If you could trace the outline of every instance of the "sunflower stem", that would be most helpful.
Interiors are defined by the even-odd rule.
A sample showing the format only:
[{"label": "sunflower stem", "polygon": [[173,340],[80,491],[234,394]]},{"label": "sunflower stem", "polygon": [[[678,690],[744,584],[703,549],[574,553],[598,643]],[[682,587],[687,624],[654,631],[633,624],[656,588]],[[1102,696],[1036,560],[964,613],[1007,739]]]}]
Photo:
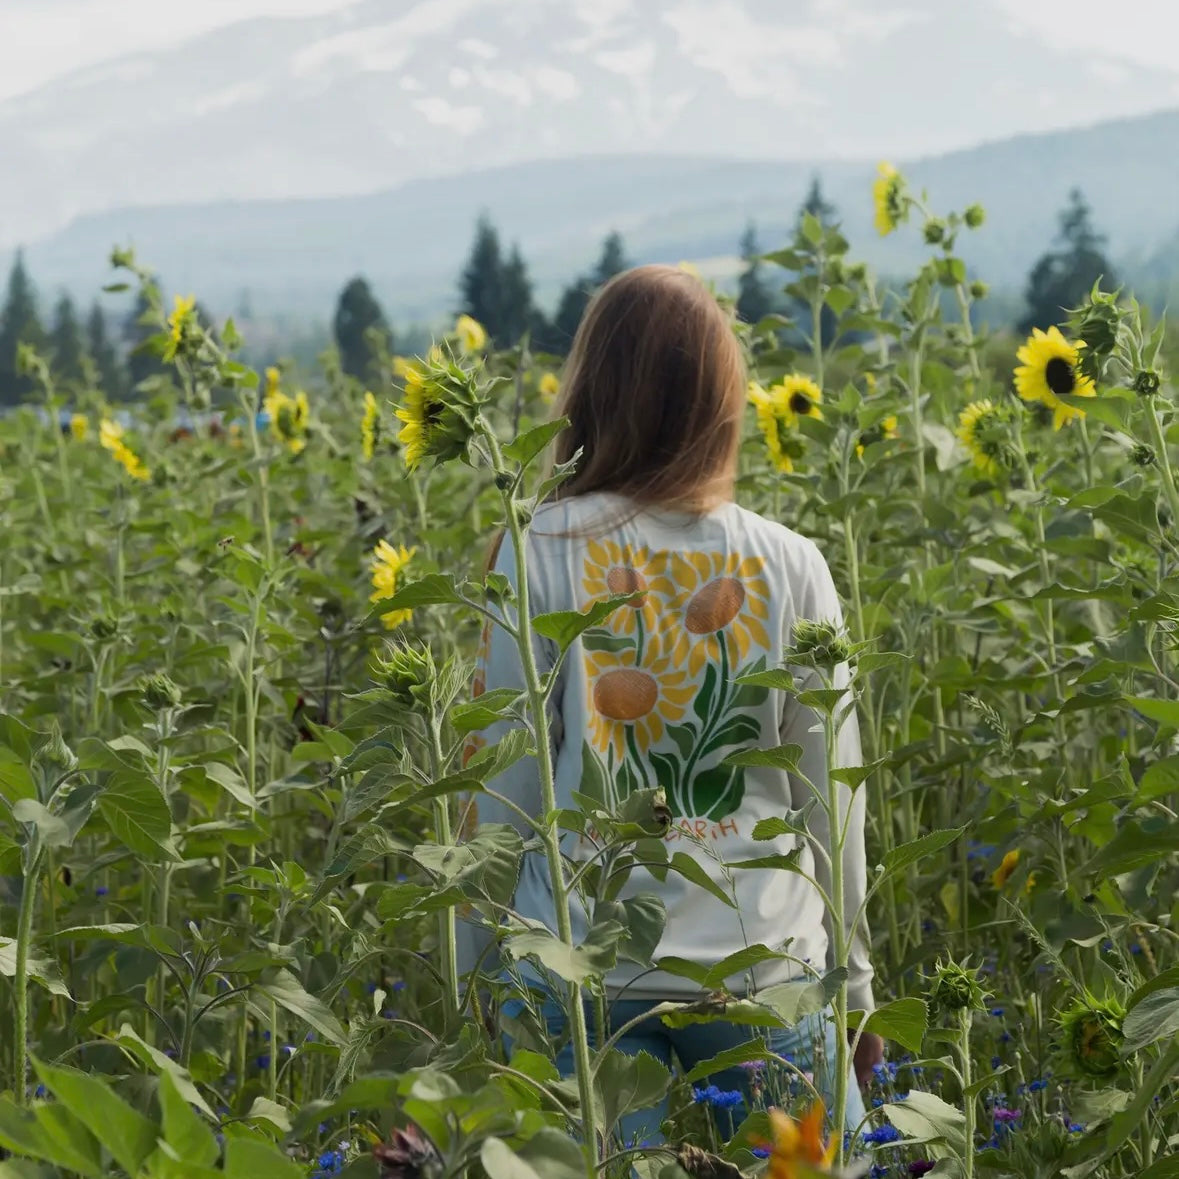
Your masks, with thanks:
[{"label": "sunflower stem", "polygon": [[1158,464],[1171,516],[1171,528],[1179,528],[1179,496],[1169,455],[1168,447],[1153,397],[1147,404],[1147,417],[1157,454]]}]

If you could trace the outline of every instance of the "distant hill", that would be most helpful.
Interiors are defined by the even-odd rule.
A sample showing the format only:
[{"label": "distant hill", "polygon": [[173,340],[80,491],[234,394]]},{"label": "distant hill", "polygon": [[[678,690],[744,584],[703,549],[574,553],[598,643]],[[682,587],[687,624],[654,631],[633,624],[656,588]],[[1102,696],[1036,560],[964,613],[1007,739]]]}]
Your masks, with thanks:
[{"label": "distant hill", "polygon": [[[426,320],[447,312],[478,213],[488,211],[507,239],[519,241],[543,298],[590,264],[605,233],[618,228],[633,259],[674,261],[732,255],[747,219],[756,219],[765,249],[785,238],[812,175],[819,174],[858,255],[883,272],[905,273],[924,253],[917,233],[880,239],[872,227],[871,188],[875,162],[780,162],[624,155],[534,162],[452,177],[414,181],[375,195],[304,200],[242,201],[127,209],[84,217],[26,250],[31,272],[45,293],[63,286],[88,297],[107,279],[106,261],[112,244],[132,244],[171,289],[195,290],[214,309],[231,312],[246,290],[255,312],[325,316],[338,287],[353,273],[364,272],[397,320]],[[1179,250],[1179,213],[1169,196],[1179,190],[1179,112],[1172,111],[1075,130],[1024,136],[902,165],[915,187],[927,189],[934,209],[942,211],[978,200],[988,209],[987,226],[965,240],[969,261],[997,289],[1019,290],[1031,264],[1054,238],[1056,214],[1072,185],[1082,186],[1109,241],[1109,255],[1131,277],[1140,272],[1160,283]]]}]

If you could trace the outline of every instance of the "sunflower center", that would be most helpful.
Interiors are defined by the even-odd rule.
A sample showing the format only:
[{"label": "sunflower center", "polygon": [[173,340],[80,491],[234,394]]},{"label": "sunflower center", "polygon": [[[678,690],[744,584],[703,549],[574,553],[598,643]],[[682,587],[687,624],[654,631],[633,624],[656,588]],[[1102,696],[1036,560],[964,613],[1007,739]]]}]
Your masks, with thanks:
[{"label": "sunflower center", "polygon": [[658,697],[658,686],[654,678],[644,671],[633,669],[615,669],[607,672],[598,678],[593,689],[593,703],[599,713],[610,720],[626,722],[633,722],[648,714],[655,707]]},{"label": "sunflower center", "polygon": [[1045,369],[1045,380],[1052,393],[1058,396],[1066,396],[1072,393],[1076,387],[1076,379],[1073,366],[1061,357],[1054,357],[1047,362]]},{"label": "sunflower center", "polygon": [[804,416],[808,414],[812,408],[813,403],[810,397],[806,394],[800,391],[792,392],[789,402],[790,407],[793,412],[800,416]]},{"label": "sunflower center", "polygon": [[608,571],[606,579],[607,587],[612,595],[622,595],[638,593],[642,593],[643,597],[638,598],[626,604],[632,608],[639,609],[645,604],[646,599],[645,595],[648,588],[645,578],[636,570],[630,567],[622,566],[615,566]]},{"label": "sunflower center", "polygon": [[685,627],[689,633],[700,635],[718,632],[736,618],[745,602],[746,592],[742,583],[734,577],[723,577],[714,580],[697,592],[690,601],[685,612]]}]

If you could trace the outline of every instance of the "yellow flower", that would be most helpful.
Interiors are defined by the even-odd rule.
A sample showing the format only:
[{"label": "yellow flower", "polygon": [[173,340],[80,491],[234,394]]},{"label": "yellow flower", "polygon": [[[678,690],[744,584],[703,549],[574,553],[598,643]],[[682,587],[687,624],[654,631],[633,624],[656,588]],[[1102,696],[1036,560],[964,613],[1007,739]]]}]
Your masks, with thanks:
[{"label": "yellow flower", "polygon": [[460,457],[465,451],[474,431],[476,414],[483,401],[475,374],[464,368],[435,344],[426,359],[407,366],[404,374],[405,396],[403,405],[395,410],[396,417],[405,424],[396,438],[403,447],[407,468],[412,471],[428,458],[443,462]]},{"label": "yellow flower", "polygon": [[990,398],[970,403],[960,412],[957,436],[970,454],[975,467],[991,479],[998,479],[1003,468],[1004,450],[1002,444],[989,435],[1000,420],[999,414]]},{"label": "yellow flower", "polygon": [[99,437],[101,446],[110,452],[115,459],[133,479],[146,482],[150,477],[150,471],[136,454],[122,441],[124,432],[119,424],[109,419],[103,419],[100,424]]},{"label": "yellow flower", "polygon": [[1017,868],[1020,858],[1020,851],[1017,849],[1006,853],[998,868],[993,872],[991,878],[993,886],[997,889],[1002,889],[1007,883]]},{"label": "yellow flower", "polygon": [[615,610],[603,623],[617,633],[635,633],[640,623],[647,634],[657,628],[661,614],[675,603],[679,596],[676,585],[667,575],[667,554],[652,555],[645,547],[621,546],[611,540],[590,538],[587,542],[587,554],[583,570],[582,587],[588,603],[618,595],[642,592],[643,596]]},{"label": "yellow flower", "polygon": [[816,1173],[829,1173],[837,1148],[837,1141],[833,1138],[825,1144],[822,1139],[822,1131],[825,1115],[823,1104],[817,1101],[798,1123],[779,1109],[770,1109],[769,1114],[773,1145],[766,1171],[766,1179],[804,1179]]},{"label": "yellow flower", "polygon": [[793,459],[803,455],[803,441],[794,434],[801,416],[821,418],[822,391],[814,381],[800,374],[792,374],[767,390],[756,383],[750,384],[749,397],[755,408],[758,425],[765,439],[773,465],[781,472],[788,473],[794,469]]},{"label": "yellow flower", "polygon": [[539,384],[539,392],[542,398],[547,402],[553,401],[558,393],[560,387],[559,380],[555,374],[551,372],[545,372],[541,378]]},{"label": "yellow flower", "polygon": [[[372,578],[373,591],[369,601],[374,603],[393,596],[399,576],[416,552],[416,547],[408,549],[403,545],[396,549],[384,540],[379,540],[373,551]],[[394,629],[412,618],[412,610],[392,610],[380,616],[385,629]]]},{"label": "yellow flower", "polygon": [[1072,402],[1075,397],[1095,397],[1096,391],[1093,381],[1078,371],[1079,350],[1085,345],[1082,341],[1072,345],[1054,325],[1045,332],[1036,328],[1016,356],[1023,363],[1014,370],[1016,391],[1024,401],[1039,402],[1053,410],[1053,427],[1058,430],[1066,423],[1083,415],[1083,411]]},{"label": "yellow flower", "polygon": [[487,334],[483,326],[475,319],[469,315],[463,314],[458,317],[454,330],[459,339],[463,351],[469,354],[480,352],[487,346]]},{"label": "yellow flower", "polygon": [[737,554],[695,552],[669,555],[667,574],[679,593],[671,612],[678,616],[675,647],[675,663],[682,664],[686,659],[690,675],[695,679],[707,662],[715,663],[724,655],[732,665],[744,660],[755,645],[769,654],[771,645],[766,626],[770,618],[769,585],[763,574],[765,562],[761,557],[742,558]]},{"label": "yellow flower", "polygon": [[104,418],[100,423],[99,438],[101,447],[113,451],[120,442],[123,435],[123,429],[117,422]]},{"label": "yellow flower", "polygon": [[379,439],[380,423],[377,400],[372,392],[366,391],[364,395],[364,412],[361,424],[362,448],[363,456],[366,462],[372,460]]},{"label": "yellow flower", "polygon": [[266,370],[266,391],[264,399],[264,407],[276,436],[296,455],[305,448],[310,416],[309,403],[306,393],[301,391],[293,399],[282,392],[279,386],[279,372],[272,367]]},{"label": "yellow flower", "polygon": [[883,162],[878,165],[878,176],[873,185],[873,194],[875,209],[875,226],[882,237],[894,231],[906,212],[903,199],[904,189],[904,179],[890,163]]},{"label": "yellow flower", "polygon": [[588,732],[591,745],[603,754],[612,749],[615,759],[622,760],[630,743],[642,754],[663,738],[665,726],[680,721],[698,690],[672,656],[672,640],[667,633],[658,631],[645,637],[641,656],[634,646],[617,653],[591,651],[584,658],[592,706]]},{"label": "yellow flower", "polygon": [[174,299],[174,308],[167,321],[170,331],[170,335],[163,354],[165,360],[172,360],[181,348],[187,329],[192,322],[195,314],[195,297],[177,295]]},{"label": "yellow flower", "polygon": [[867,431],[861,436],[856,446],[856,455],[862,459],[866,446],[890,439],[898,438],[898,418],[894,415],[888,415],[880,421],[878,425]]},{"label": "yellow flower", "polygon": [[411,366],[411,361],[405,357],[399,356],[394,356],[392,362],[392,371],[394,376],[401,379],[405,378]]},{"label": "yellow flower", "polygon": [[88,435],[89,427],[89,419],[85,414],[76,414],[71,415],[69,422],[69,426],[72,436],[76,441],[81,442],[85,440]]}]

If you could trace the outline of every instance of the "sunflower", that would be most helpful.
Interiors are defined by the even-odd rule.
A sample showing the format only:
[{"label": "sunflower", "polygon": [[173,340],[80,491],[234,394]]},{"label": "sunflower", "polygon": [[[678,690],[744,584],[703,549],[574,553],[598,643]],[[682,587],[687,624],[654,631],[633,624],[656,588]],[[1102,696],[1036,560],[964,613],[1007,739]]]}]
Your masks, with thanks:
[{"label": "sunflower", "polygon": [[641,592],[643,596],[620,607],[603,622],[617,633],[633,633],[640,621],[645,632],[650,633],[658,626],[661,612],[678,597],[677,585],[667,576],[668,554],[651,554],[646,547],[621,546],[611,540],[591,540],[587,541],[587,556],[583,568],[582,587],[590,602],[604,599],[611,596]]},{"label": "sunflower", "polygon": [[374,455],[376,447],[379,441],[380,429],[380,421],[378,404],[374,394],[367,390],[364,395],[364,411],[361,423],[362,453],[366,462],[371,461]]},{"label": "sunflower", "polygon": [[873,194],[875,210],[875,226],[882,237],[892,233],[905,217],[907,211],[904,198],[905,186],[903,176],[888,162],[881,162],[878,166],[878,177],[873,184]]},{"label": "sunflower", "polygon": [[140,481],[147,481],[150,477],[150,471],[123,440],[124,432],[121,426],[109,419],[103,419],[100,424],[99,437],[101,446],[110,452],[115,459],[124,469],[129,476]]},{"label": "sunflower", "polygon": [[790,473],[794,468],[793,460],[804,453],[802,440],[795,434],[799,419],[803,417],[821,418],[822,391],[814,381],[799,374],[792,374],[767,390],[757,383],[750,383],[749,396],[755,408],[758,425],[765,439],[773,465],[782,473]]},{"label": "sunflower", "polygon": [[89,420],[87,416],[79,413],[71,414],[69,421],[69,426],[73,439],[79,442],[84,441],[88,435],[89,427]]},{"label": "sunflower", "polygon": [[[416,547],[408,549],[403,545],[396,549],[385,540],[379,540],[373,551],[372,582],[374,589],[369,600],[374,603],[394,596],[399,576],[416,552]],[[380,617],[385,629],[394,629],[412,618],[412,610],[405,609],[387,612]]]},{"label": "sunflower", "polygon": [[836,1154],[837,1142],[834,1137],[825,1144],[822,1139],[822,1131],[825,1115],[823,1104],[817,1101],[799,1122],[779,1109],[770,1109],[769,1115],[773,1144],[766,1172],[766,1179],[797,1179],[817,1173],[828,1173]]},{"label": "sunflower", "polygon": [[174,308],[167,320],[170,334],[163,353],[163,359],[170,362],[181,349],[189,328],[193,324],[195,316],[195,297],[187,297],[176,295],[174,301]]},{"label": "sunflower", "polygon": [[957,436],[970,454],[975,467],[990,479],[998,479],[1006,464],[1007,450],[1002,440],[995,438],[996,428],[1002,421],[1001,415],[989,398],[971,403],[960,412]]},{"label": "sunflower", "polygon": [[301,391],[292,399],[279,388],[280,376],[278,368],[270,367],[266,371],[266,390],[264,398],[264,408],[269,418],[271,427],[292,453],[299,454],[305,447],[310,415],[307,394]]},{"label": "sunflower", "polygon": [[464,314],[459,316],[456,322],[454,331],[464,352],[470,354],[483,351],[487,344],[487,334],[485,329],[478,321],[469,315]]},{"label": "sunflower", "polygon": [[874,427],[864,432],[860,437],[856,446],[857,456],[862,458],[866,447],[880,442],[898,437],[898,418],[894,415],[888,415]]},{"label": "sunflower", "polygon": [[681,624],[676,630],[675,661],[680,666],[687,660],[689,673],[694,680],[707,662],[716,662],[722,655],[722,632],[731,644],[724,653],[735,661],[744,661],[754,646],[769,651],[771,644],[766,627],[770,614],[768,582],[763,574],[765,562],[762,557],[744,558],[737,554],[705,553],[670,554],[667,574],[678,591],[675,611]]},{"label": "sunflower", "polygon": [[993,885],[996,889],[1002,889],[1008,882],[1018,866],[1020,858],[1020,851],[1016,849],[1006,853],[999,866],[992,874],[991,880]]},{"label": "sunflower", "polygon": [[592,706],[589,728],[589,742],[601,755],[612,749],[616,760],[622,760],[630,741],[641,755],[662,739],[666,725],[678,722],[698,690],[673,657],[674,640],[664,629],[648,637],[641,655],[632,647],[617,653],[588,652],[585,659],[589,698]]},{"label": "sunflower", "polygon": [[551,372],[545,372],[541,378],[538,386],[541,397],[547,403],[551,403],[557,395],[560,387],[559,380],[555,374]]},{"label": "sunflower", "polygon": [[1053,426],[1058,430],[1066,423],[1083,415],[1083,411],[1072,402],[1074,398],[1096,396],[1093,380],[1081,374],[1078,367],[1080,349],[1084,347],[1084,342],[1070,343],[1054,325],[1045,332],[1035,328],[1024,346],[1017,351],[1017,358],[1023,363],[1014,370],[1015,386],[1020,397],[1026,401],[1041,403],[1053,411]]}]

